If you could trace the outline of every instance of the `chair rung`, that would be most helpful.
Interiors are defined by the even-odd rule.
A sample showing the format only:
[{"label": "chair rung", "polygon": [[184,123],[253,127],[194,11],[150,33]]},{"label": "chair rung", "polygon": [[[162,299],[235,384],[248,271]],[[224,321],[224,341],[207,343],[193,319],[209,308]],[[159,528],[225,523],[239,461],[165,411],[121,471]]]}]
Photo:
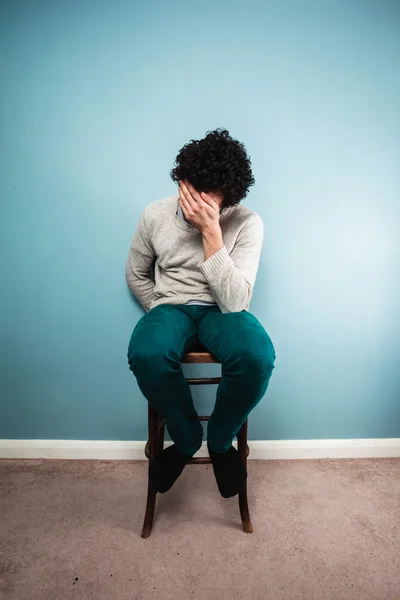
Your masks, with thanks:
[{"label": "chair rung", "polygon": [[[210,461],[211,462],[209,457],[193,457],[188,464],[210,464]],[[145,455],[148,459],[149,457],[149,442],[148,440],[145,446]],[[250,456],[249,455],[249,447],[247,443],[246,445],[246,457]],[[199,417],[200,420],[209,420],[209,419],[208,415],[207,417]]]},{"label": "chair rung", "polygon": [[211,464],[211,459],[208,457],[194,457],[186,464]]},{"label": "chair rung", "polygon": [[[159,420],[158,427],[159,429],[165,426],[166,422],[166,420],[167,419],[163,418]],[[209,421],[210,417],[209,415],[205,416],[200,416],[198,417],[200,421]]]},{"label": "chair rung", "polygon": [[221,377],[216,377],[212,378],[187,378],[187,382],[191,385],[202,385],[219,384],[221,380]]}]

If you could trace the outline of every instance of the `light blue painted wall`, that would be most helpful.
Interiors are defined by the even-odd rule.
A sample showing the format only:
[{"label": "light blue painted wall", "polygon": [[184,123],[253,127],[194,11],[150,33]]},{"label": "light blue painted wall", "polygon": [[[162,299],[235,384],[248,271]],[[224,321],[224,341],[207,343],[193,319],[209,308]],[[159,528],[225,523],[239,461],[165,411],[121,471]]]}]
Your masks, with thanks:
[{"label": "light blue painted wall", "polygon": [[[395,1],[265,1],[137,2],[84,0],[63,2],[10,0],[1,4],[1,256],[1,393],[0,438],[144,439],[146,435],[146,404],[126,363],[126,349],[132,329],[142,313],[125,288],[124,269],[128,247],[139,215],[147,203],[175,192],[168,175],[178,149],[190,139],[203,136],[206,131],[222,125],[247,144],[257,182],[246,202],[264,217],[266,237],[252,310],[264,324],[275,345],[278,361],[266,397],[253,413],[249,435],[254,439],[400,437],[400,271],[399,267],[400,181],[400,3]],[[196,400],[205,410],[213,399],[207,390],[196,390]]]}]

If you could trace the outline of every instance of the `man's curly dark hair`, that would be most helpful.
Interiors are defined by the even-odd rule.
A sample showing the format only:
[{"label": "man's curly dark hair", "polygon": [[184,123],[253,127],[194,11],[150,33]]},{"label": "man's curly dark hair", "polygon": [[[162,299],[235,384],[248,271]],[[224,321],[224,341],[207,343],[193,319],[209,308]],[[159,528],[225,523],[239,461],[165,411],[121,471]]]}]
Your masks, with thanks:
[{"label": "man's curly dark hair", "polygon": [[210,132],[201,140],[192,140],[179,151],[171,175],[172,180],[176,183],[180,180],[186,180],[193,185],[196,190],[207,193],[214,192],[221,192],[224,197],[223,206],[237,205],[246,196],[250,188],[255,182],[251,168],[251,162],[243,144],[232,138],[226,129],[217,129]]}]

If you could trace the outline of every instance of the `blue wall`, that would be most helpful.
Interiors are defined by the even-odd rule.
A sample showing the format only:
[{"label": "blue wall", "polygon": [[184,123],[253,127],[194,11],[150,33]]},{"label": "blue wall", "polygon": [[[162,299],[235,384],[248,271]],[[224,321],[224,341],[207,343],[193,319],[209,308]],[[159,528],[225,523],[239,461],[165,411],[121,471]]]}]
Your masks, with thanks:
[{"label": "blue wall", "polygon": [[[264,324],[275,345],[277,362],[266,397],[252,415],[250,434],[253,439],[400,437],[400,315],[399,222],[400,188],[400,4],[395,1],[214,1],[127,2],[10,0],[1,4],[1,129],[1,393],[0,438],[144,439],[146,435],[146,404],[126,363],[126,350],[130,334],[142,311],[130,297],[124,278],[125,257],[137,220],[146,203],[176,192],[168,174],[178,149],[191,138],[202,137],[207,130],[223,125],[246,144],[253,161],[256,184],[246,202],[264,217],[266,237],[252,309]],[[196,390],[196,400],[206,409],[213,399],[208,390]]]}]

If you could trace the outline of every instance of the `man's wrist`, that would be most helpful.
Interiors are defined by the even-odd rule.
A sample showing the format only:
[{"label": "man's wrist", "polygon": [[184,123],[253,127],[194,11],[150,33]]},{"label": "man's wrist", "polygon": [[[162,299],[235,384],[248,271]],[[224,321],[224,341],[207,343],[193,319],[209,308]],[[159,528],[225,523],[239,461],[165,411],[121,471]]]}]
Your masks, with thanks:
[{"label": "man's wrist", "polygon": [[207,239],[216,238],[222,235],[221,227],[218,223],[217,225],[210,228],[203,228],[201,232],[203,237]]},{"label": "man's wrist", "polygon": [[205,261],[221,249],[223,248],[224,244],[223,240],[222,231],[219,225],[215,227],[202,231],[202,235]]}]

